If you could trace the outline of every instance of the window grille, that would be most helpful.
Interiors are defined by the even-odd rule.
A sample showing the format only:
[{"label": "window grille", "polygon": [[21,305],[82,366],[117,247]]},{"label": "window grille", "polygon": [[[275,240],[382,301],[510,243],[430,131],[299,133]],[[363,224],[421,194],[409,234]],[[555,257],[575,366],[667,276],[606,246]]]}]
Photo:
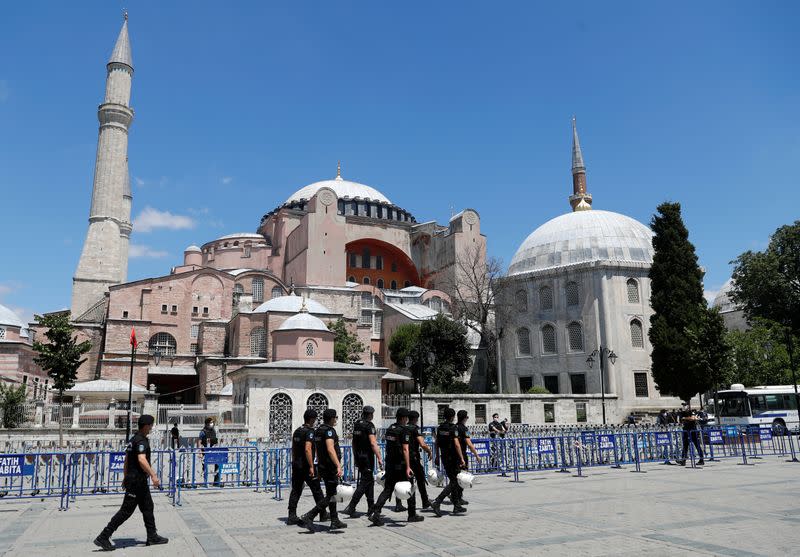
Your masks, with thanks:
[{"label": "window grille", "polygon": [[552,325],[546,325],[541,329],[542,341],[542,347],[543,353],[548,354],[553,354],[557,353],[557,347],[555,330]]},{"label": "window grille", "polygon": [[347,432],[352,432],[354,422],[359,419],[364,405],[363,399],[357,393],[349,393],[343,398],[342,407],[342,431]]},{"label": "window grille", "polygon": [[642,323],[637,319],[633,319],[630,324],[631,342],[633,348],[644,348],[644,344]]},{"label": "window grille", "polygon": [[544,419],[545,423],[555,423],[555,404],[549,403],[544,403]]},{"label": "window grille", "polygon": [[577,282],[571,281],[566,284],[566,302],[568,307],[579,306],[579,287]]},{"label": "window grille", "polygon": [[321,393],[314,393],[307,398],[307,409],[313,409],[317,411],[317,420],[315,423],[315,427],[319,426],[322,422],[322,417],[323,413],[328,407],[329,403],[327,397]]},{"label": "window grille", "polygon": [[638,284],[637,280],[630,278],[627,282],[627,295],[629,303],[640,303],[640,298]]},{"label": "window grille", "polygon": [[634,372],[634,376],[635,394],[636,397],[649,397],[649,392],[647,376],[647,372]]},{"label": "window grille", "polygon": [[292,428],[292,402],[290,397],[284,393],[278,393],[271,398],[269,406],[269,430],[270,436],[274,438],[284,436],[291,434]]},{"label": "window grille", "polygon": [[252,290],[253,302],[263,302],[264,283],[262,278],[254,278],[252,281]]},{"label": "window grille", "polygon": [[548,311],[553,309],[553,302],[552,289],[548,286],[542,286],[539,290],[539,295],[540,309],[544,311]]},{"label": "window grille", "polygon": [[567,328],[568,330],[569,345],[570,351],[583,351],[583,344],[582,327],[580,323],[574,322],[569,324]]},{"label": "window grille", "polygon": [[266,333],[264,327],[257,327],[252,329],[250,339],[250,352],[251,356],[266,357]]},{"label": "window grille", "polygon": [[314,344],[311,342],[307,342],[305,349],[306,355],[307,357],[311,357],[314,356],[314,352],[315,352],[314,348]]},{"label": "window grille", "polygon": [[487,413],[486,404],[475,404],[475,424],[486,424],[486,415]]},{"label": "window grille", "polygon": [[192,324],[191,327],[191,338],[194,339],[198,338],[199,334],[199,324]]},{"label": "window grille", "polygon": [[516,292],[515,299],[516,304],[518,312],[527,312],[528,308],[527,294],[524,290],[520,290]]},{"label": "window grille", "polygon": [[510,404],[510,419],[511,423],[515,423],[517,424],[522,423],[522,419],[521,404]]},{"label": "window grille", "polygon": [[531,355],[530,336],[529,329],[524,327],[517,330],[518,355]]},{"label": "window grille", "polygon": [[283,290],[280,286],[276,286],[272,288],[271,293],[271,298],[275,298],[280,297],[283,295]]},{"label": "window grille", "polygon": [[151,337],[148,343],[149,354],[153,355],[158,348],[162,356],[171,356],[176,354],[176,340],[171,334],[164,332],[159,332]]}]

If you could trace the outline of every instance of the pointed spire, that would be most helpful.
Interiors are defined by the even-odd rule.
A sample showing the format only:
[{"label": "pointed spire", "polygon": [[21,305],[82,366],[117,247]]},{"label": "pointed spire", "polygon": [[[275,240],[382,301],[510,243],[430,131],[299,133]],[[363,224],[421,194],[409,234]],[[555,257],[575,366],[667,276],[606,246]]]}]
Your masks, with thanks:
[{"label": "pointed spire", "polygon": [[343,180],[342,176],[341,175],[341,161],[337,161],[337,172],[336,179],[339,180]]},{"label": "pointed spire", "polygon": [[573,171],[578,170],[585,170],[585,168],[576,125],[576,119],[573,115],[572,122],[573,137],[572,150],[572,167]]},{"label": "pointed spire", "polygon": [[568,198],[573,211],[580,211],[591,210],[592,198],[591,194],[587,193],[586,184],[586,170],[579,141],[576,123],[576,119],[573,115],[572,122],[572,130],[573,134],[572,143],[572,164],[573,194]]},{"label": "pointed spire", "polygon": [[128,14],[126,10],[123,15],[124,21],[111,56],[109,60],[109,64],[114,63],[121,63],[133,68],[131,48],[128,31]]},{"label": "pointed spire", "polygon": [[302,298],[302,303],[299,313],[308,313],[308,310],[306,305],[306,301],[305,294]]}]

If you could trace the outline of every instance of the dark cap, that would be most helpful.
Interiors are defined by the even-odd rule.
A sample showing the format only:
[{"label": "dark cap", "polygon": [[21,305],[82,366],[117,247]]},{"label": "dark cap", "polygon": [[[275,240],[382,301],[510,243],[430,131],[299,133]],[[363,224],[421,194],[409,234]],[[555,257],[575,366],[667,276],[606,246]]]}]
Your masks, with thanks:
[{"label": "dark cap", "polygon": [[443,416],[446,421],[455,417],[456,413],[455,409],[448,407],[443,412]]},{"label": "dark cap", "polygon": [[138,419],[138,427],[142,427],[148,425],[152,425],[154,422],[154,418],[152,415],[146,414],[142,414]]},{"label": "dark cap", "polygon": [[329,408],[323,411],[323,421],[327,422],[333,418],[337,417],[337,413],[335,409]]},{"label": "dark cap", "polygon": [[316,419],[318,415],[317,411],[314,409],[307,409],[304,413],[303,417],[304,421],[316,420]]},{"label": "dark cap", "polygon": [[457,414],[457,418],[460,420],[461,420],[468,417],[468,414],[466,410],[459,410]]},{"label": "dark cap", "polygon": [[418,419],[420,415],[418,411],[414,410],[410,410],[412,411],[409,411],[409,419],[412,420]]},{"label": "dark cap", "polygon": [[396,413],[396,418],[398,419],[403,418],[407,418],[409,417],[409,413],[408,409],[404,407],[399,407]]},{"label": "dark cap", "polygon": [[372,406],[364,406],[362,410],[362,414],[374,414],[375,410]]}]

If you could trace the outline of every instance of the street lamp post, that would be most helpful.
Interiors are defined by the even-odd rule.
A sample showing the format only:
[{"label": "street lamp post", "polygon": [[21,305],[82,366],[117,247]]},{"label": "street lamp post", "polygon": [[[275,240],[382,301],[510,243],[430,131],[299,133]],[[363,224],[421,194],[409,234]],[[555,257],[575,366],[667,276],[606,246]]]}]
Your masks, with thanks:
[{"label": "street lamp post", "polygon": [[606,425],[605,387],[605,374],[604,357],[607,357],[611,361],[612,365],[616,362],[617,356],[613,350],[606,347],[600,346],[599,349],[594,350],[589,356],[586,361],[590,369],[592,368],[596,357],[599,357],[599,365],[601,384],[601,400],[603,425]]},{"label": "street lamp post", "polygon": [[[423,395],[422,366],[426,363],[420,361],[416,362],[409,356],[405,358],[405,367],[411,371],[415,382],[415,389],[419,395],[420,413],[419,426],[421,431],[424,423],[423,406]],[[436,357],[434,352],[429,351],[427,357],[428,364],[432,367],[435,363]],[[416,364],[416,373],[414,373],[414,367]]]}]

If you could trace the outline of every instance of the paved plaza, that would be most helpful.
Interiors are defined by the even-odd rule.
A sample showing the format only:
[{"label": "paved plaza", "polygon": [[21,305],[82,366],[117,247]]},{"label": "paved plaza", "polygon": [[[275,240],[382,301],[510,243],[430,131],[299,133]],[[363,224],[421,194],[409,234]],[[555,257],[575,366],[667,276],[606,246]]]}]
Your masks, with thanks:
[{"label": "paved plaza", "polygon": [[[632,467],[590,469],[585,479],[552,471],[520,475],[521,484],[507,478],[485,477],[465,495],[470,503],[467,515],[437,518],[425,511],[425,522],[406,525],[405,514],[384,513],[396,522],[377,529],[364,518],[346,519],[349,529],[329,533],[327,525],[318,524],[313,532],[285,524],[287,490],[282,501],[273,500],[272,494],[243,491],[188,493],[182,507],[173,508],[165,496],[156,496],[156,516],[160,533],[171,539],[167,546],[144,547],[145,531],[138,511],[114,536],[118,555],[305,555],[469,556],[486,555],[670,555],[719,555],[742,556],[795,554],[800,546],[800,466],[771,456],[752,466],[739,466],[734,459],[696,469],[650,464],[644,474],[631,473]],[[121,495],[80,498],[68,512],[59,512],[57,501],[0,501],[0,553],[8,555],[84,555],[96,550],[91,542],[121,502]],[[311,507],[310,496],[302,498],[300,510]]]}]

